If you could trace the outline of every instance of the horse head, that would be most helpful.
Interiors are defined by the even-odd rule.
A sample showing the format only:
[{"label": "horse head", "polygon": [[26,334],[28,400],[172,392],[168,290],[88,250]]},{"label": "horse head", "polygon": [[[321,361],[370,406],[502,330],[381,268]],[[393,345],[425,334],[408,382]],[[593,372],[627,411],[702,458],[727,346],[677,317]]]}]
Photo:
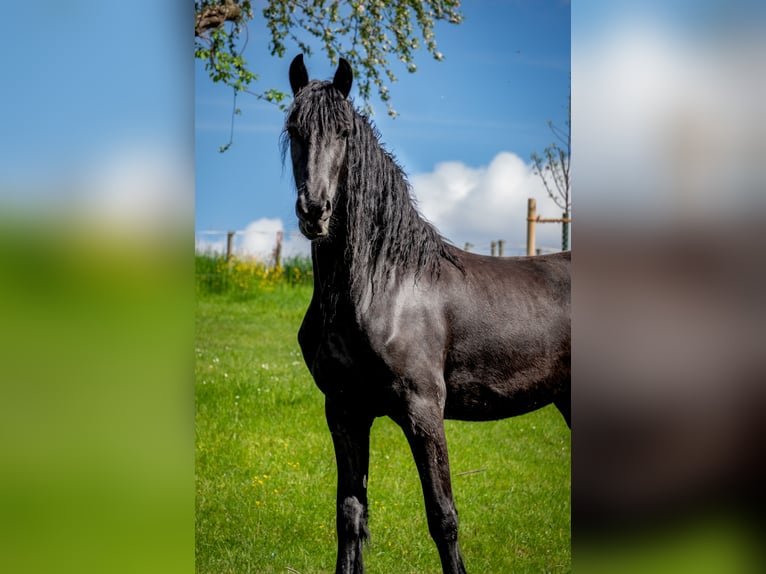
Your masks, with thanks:
[{"label": "horse head", "polygon": [[342,57],[332,82],[309,81],[302,54],[295,57],[290,66],[289,77],[294,99],[287,116],[285,131],[290,149],[294,178],[298,196],[295,208],[301,232],[310,240],[328,236],[330,232],[330,222],[339,188],[346,172],[346,152],[353,121],[354,108],[347,99],[353,80],[353,74],[349,63]]}]

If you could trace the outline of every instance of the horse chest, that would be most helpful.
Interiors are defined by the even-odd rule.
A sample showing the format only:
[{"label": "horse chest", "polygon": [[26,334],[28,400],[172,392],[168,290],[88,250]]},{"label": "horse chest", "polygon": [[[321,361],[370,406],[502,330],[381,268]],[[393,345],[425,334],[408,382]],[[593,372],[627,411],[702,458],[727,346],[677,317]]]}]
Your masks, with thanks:
[{"label": "horse chest", "polygon": [[363,334],[352,326],[339,322],[324,324],[313,320],[307,315],[299,339],[307,365],[318,387],[327,397],[344,402],[352,402],[356,405],[371,404],[380,401],[386,390],[386,377],[382,363],[366,342]]}]

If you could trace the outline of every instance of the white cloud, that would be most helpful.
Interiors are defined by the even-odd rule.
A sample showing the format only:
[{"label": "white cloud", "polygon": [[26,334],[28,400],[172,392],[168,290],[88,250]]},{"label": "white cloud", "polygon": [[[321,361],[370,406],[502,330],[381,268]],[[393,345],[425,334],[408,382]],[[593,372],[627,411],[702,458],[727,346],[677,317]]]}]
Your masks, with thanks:
[{"label": "white cloud", "polygon": [[248,224],[242,234],[238,245],[235,250],[237,254],[255,257],[259,259],[266,260],[272,258],[276,245],[278,232],[284,232],[284,226],[281,219],[277,219],[261,218]]},{"label": "white cloud", "polygon": [[[445,237],[460,247],[469,242],[475,246],[473,250],[479,252],[488,252],[490,241],[502,239],[506,242],[506,254],[520,254],[525,252],[527,207],[528,198],[536,198],[538,212],[544,217],[560,217],[559,210],[549,198],[539,178],[532,170],[531,166],[514,153],[500,151],[486,167],[471,167],[459,162],[448,162],[437,164],[433,172],[413,175],[410,179],[421,213],[438,228]],[[556,248],[560,246],[561,224],[539,224],[537,228],[537,247]]]},{"label": "white cloud", "polygon": [[[420,212],[448,239],[461,248],[468,242],[473,243],[472,252],[489,253],[491,241],[505,240],[505,255],[524,254],[526,249],[527,201],[530,197],[537,199],[538,213],[544,217],[554,218],[562,215],[548,196],[538,176],[533,173],[531,166],[511,152],[500,152],[487,166],[471,167],[459,162],[438,163],[432,172],[413,175],[410,179]],[[280,219],[261,218],[250,223],[234,237],[234,254],[272,261],[278,231],[283,233],[282,258],[298,255],[310,256],[310,242],[297,231],[285,232],[284,222]],[[537,247],[555,250],[561,245],[561,224],[537,224]],[[211,251],[224,254],[226,250],[226,235],[203,235],[197,238],[196,247],[198,252]]]},{"label": "white cloud", "polygon": [[205,254],[225,254],[226,250],[226,237],[221,238],[215,235],[216,239],[209,239],[210,234],[206,234],[203,236],[197,236],[195,239],[195,249],[196,253]]}]

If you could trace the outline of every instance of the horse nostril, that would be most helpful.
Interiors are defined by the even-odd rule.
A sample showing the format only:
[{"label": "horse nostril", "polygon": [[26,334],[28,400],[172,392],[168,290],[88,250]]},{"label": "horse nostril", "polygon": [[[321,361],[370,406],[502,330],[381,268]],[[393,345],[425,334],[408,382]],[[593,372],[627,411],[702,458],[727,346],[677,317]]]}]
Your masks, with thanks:
[{"label": "horse nostril", "polygon": [[328,218],[332,208],[331,200],[319,201],[315,202],[308,198],[302,196],[297,200],[296,211],[298,216],[306,219],[317,220],[325,220]]}]

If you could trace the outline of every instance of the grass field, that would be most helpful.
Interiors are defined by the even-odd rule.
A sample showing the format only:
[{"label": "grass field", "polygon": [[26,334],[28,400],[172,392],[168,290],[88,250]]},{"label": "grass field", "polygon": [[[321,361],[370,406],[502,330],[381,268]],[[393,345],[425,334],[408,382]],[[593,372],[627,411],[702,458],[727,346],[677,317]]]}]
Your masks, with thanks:
[{"label": "grass field", "polygon": [[[196,309],[195,375],[196,389],[196,567],[197,573],[323,573],[335,570],[335,468],[333,448],[323,415],[323,396],[315,386],[301,358],[295,336],[312,291],[309,285],[277,285],[252,292],[248,297],[198,293]],[[454,493],[460,516],[461,547],[469,573],[559,573],[571,571],[570,538],[570,433],[558,412],[551,407],[521,417],[492,423],[446,422],[452,468]],[[364,555],[369,573],[441,573],[436,547],[429,537],[417,471],[401,430],[388,419],[378,419],[372,428],[369,485],[371,542]]]}]

